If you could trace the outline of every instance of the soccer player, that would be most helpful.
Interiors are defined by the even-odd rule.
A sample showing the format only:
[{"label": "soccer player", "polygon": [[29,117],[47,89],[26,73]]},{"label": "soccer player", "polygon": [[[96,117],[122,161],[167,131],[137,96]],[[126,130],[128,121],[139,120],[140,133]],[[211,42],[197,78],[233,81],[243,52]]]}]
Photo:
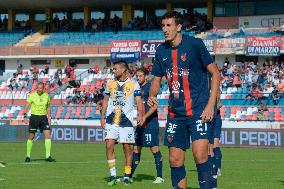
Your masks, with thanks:
[{"label": "soccer player", "polygon": [[139,84],[141,88],[142,99],[144,104],[142,121],[143,125],[142,127],[137,127],[135,133],[135,142],[133,155],[132,160],[132,166],[131,179],[140,161],[142,147],[150,147],[150,151],[151,151],[154,157],[155,161],[157,176],[153,183],[158,184],[165,182],[162,176],[162,167],[163,165],[162,160],[162,156],[159,147],[159,124],[158,120],[157,107],[156,105],[150,108],[147,104],[147,102],[149,95],[151,84],[148,80],[148,71],[143,69],[138,69],[136,73],[136,77]]},{"label": "soccer player", "polygon": [[108,183],[109,187],[115,185],[117,181],[116,178],[115,155],[114,148],[116,142],[122,143],[125,156],[126,159],[125,164],[125,172],[123,181],[127,186],[130,182],[131,166],[132,162],[133,144],[135,143],[134,128],[134,101],[136,100],[138,112],[137,119],[137,123],[141,125],[142,106],[141,93],[139,84],[134,80],[127,77],[128,67],[127,63],[123,61],[119,61],[114,63],[113,68],[113,73],[116,79],[107,81],[101,113],[101,124],[105,129],[106,153],[109,168],[111,177]]},{"label": "soccer player", "polygon": [[[180,13],[173,11],[165,14],[162,18],[162,28],[166,42],[160,45],[157,49],[154,63],[152,71],[153,79],[148,101],[148,105],[152,106],[157,103],[157,94],[159,93],[161,80],[164,75],[167,78],[170,90],[169,105],[169,112],[166,127],[164,141],[165,145],[169,147],[169,157],[171,172],[172,187],[176,189],[185,189],[187,185],[186,180],[186,172],[184,164],[185,160],[185,152],[190,144],[190,136],[192,141],[192,150],[197,169],[200,189],[212,189],[212,168],[208,160],[208,155],[209,137],[212,127],[211,122],[214,117],[214,109],[216,101],[217,91],[219,87],[220,79],[220,75],[217,67],[214,63],[202,40],[196,38],[181,34],[182,24],[182,17]],[[209,73],[212,77],[211,88],[211,93],[208,80]]]},{"label": "soccer player", "polygon": [[[220,98],[220,90],[218,90],[217,97],[217,112],[214,118],[213,123],[212,130],[210,136],[210,140],[208,160],[210,161],[212,168],[212,187],[213,189],[217,189],[217,177],[220,176],[221,176],[220,168],[221,160],[220,160],[222,156],[219,146],[219,141],[220,139],[222,122],[220,113],[220,109],[222,106]],[[218,150],[215,149],[218,147]]]},{"label": "soccer player", "polygon": [[220,142],[219,144],[221,132],[222,126],[222,121],[220,113],[220,108],[221,110],[222,104],[220,99],[220,95],[218,99],[217,97],[217,113],[214,122],[213,131],[214,131],[213,135],[214,137],[213,150],[214,156],[213,161],[217,170],[214,171],[217,172],[217,176],[221,176],[221,164],[222,154],[220,148]]},{"label": "soccer player", "polygon": [[49,162],[55,162],[56,160],[51,157],[51,146],[50,129],[51,119],[50,102],[50,98],[48,93],[44,92],[44,84],[42,83],[38,83],[36,92],[31,93],[28,98],[24,110],[24,118],[26,123],[28,122],[27,118],[27,114],[29,110],[30,106],[31,108],[31,116],[29,120],[29,136],[27,142],[27,155],[25,161],[26,162],[30,162],[31,160],[31,154],[33,142],[37,129],[44,133],[45,139],[45,145],[46,155],[45,160]]}]

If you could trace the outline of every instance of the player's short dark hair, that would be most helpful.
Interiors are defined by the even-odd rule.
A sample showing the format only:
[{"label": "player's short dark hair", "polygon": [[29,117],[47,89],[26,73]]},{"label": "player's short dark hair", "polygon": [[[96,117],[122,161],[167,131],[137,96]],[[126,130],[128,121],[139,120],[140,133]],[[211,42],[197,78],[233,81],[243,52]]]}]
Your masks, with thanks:
[{"label": "player's short dark hair", "polygon": [[149,71],[145,69],[141,68],[139,68],[136,72],[136,73],[139,72],[143,73],[145,77],[146,76],[149,74]]},{"label": "player's short dark hair", "polygon": [[113,65],[117,65],[116,64],[121,66],[125,68],[127,70],[129,70],[129,67],[126,61],[122,60],[117,60],[119,61],[115,61],[113,64]]},{"label": "player's short dark hair", "polygon": [[162,16],[162,20],[167,19],[174,18],[175,20],[176,25],[181,24],[182,26],[183,22],[183,17],[179,12],[175,11],[170,11],[166,13]]},{"label": "player's short dark hair", "polygon": [[43,85],[41,86],[45,87],[45,84],[41,82],[38,82],[37,87],[40,85]]}]

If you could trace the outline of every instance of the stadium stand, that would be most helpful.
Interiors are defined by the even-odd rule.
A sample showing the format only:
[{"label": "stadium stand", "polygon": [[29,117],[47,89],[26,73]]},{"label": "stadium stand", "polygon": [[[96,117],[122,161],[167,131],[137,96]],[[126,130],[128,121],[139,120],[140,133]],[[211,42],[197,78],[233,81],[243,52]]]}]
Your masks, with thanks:
[{"label": "stadium stand", "polygon": [[19,32],[0,32],[0,47],[12,46],[19,42],[22,39],[27,35],[27,33],[21,32],[17,33]]}]

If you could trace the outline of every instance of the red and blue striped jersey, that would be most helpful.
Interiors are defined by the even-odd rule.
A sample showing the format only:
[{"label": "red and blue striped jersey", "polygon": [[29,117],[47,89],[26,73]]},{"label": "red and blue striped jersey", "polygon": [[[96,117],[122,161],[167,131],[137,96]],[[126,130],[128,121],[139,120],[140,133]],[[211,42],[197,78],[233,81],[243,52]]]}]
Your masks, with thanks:
[{"label": "red and blue striped jersey", "polygon": [[197,39],[183,34],[181,43],[176,47],[171,47],[168,42],[161,44],[157,49],[153,66],[152,73],[154,76],[161,77],[165,76],[168,82],[170,91],[169,106],[169,117],[192,117],[195,111],[200,111],[200,108],[204,108],[209,99],[210,91],[208,82],[209,74],[206,67],[213,62],[213,61],[210,55],[201,39]]}]

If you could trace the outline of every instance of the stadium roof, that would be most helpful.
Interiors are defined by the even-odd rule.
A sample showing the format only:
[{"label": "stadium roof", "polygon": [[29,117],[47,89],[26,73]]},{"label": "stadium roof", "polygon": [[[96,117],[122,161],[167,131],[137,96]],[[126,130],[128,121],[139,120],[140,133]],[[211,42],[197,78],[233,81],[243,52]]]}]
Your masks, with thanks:
[{"label": "stadium roof", "polygon": [[207,2],[207,0],[151,0],[139,0],[141,1],[133,0],[12,0],[14,1],[8,0],[0,0],[0,10],[7,10],[8,8],[12,8],[18,10],[41,10],[46,8],[59,9],[78,9],[85,6],[101,9],[102,8],[106,8],[110,9],[119,8],[124,4],[129,4],[133,5],[137,7],[148,7],[146,6],[164,7],[166,3],[172,3],[175,5],[187,5],[184,7],[189,7],[189,3],[197,5],[202,3],[203,4]]}]

